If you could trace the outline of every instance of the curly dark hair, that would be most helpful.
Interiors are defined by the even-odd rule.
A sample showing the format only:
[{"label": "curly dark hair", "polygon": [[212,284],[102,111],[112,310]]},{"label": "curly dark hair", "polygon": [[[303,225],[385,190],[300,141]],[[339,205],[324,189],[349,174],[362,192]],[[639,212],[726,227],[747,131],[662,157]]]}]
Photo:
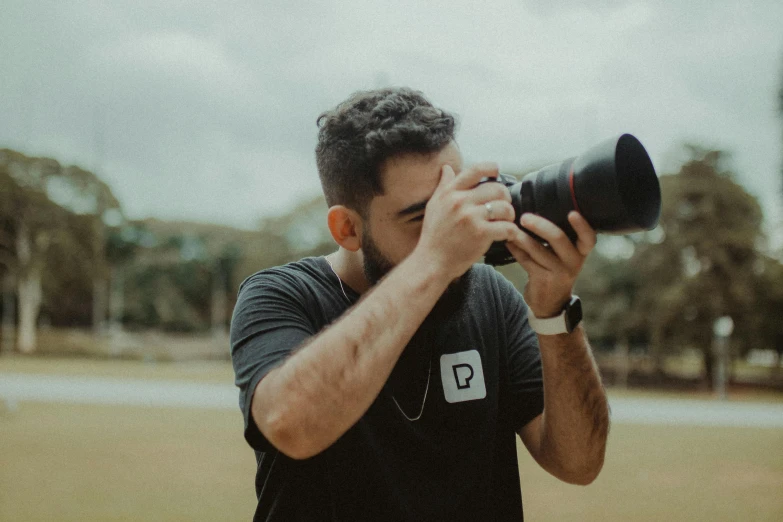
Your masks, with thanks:
[{"label": "curly dark hair", "polygon": [[407,154],[430,154],[440,151],[454,139],[455,127],[455,118],[450,114],[433,106],[421,92],[406,88],[385,88],[376,90],[356,92],[336,107],[320,115],[317,121],[319,128],[316,161],[323,190],[329,206],[340,204],[356,210],[365,218],[371,198],[384,193],[381,176],[384,163],[391,157]]}]

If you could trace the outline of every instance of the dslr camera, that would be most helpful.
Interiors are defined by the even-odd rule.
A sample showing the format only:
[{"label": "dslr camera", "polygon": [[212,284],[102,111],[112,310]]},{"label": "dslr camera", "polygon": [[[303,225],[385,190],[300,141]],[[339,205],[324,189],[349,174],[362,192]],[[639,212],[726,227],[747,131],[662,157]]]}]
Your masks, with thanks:
[{"label": "dslr camera", "polygon": [[[660,185],[650,158],[639,140],[630,134],[624,134],[598,144],[580,155],[527,174],[520,180],[512,176],[501,174],[496,180],[488,178],[481,182],[501,182],[509,189],[515,213],[515,223],[527,233],[544,243],[542,239],[518,224],[522,214],[528,212],[537,214],[551,221],[563,230],[574,243],[578,237],[566,218],[571,210],[579,212],[597,232],[621,234],[654,229],[657,225],[661,210]],[[485,263],[495,266],[509,264],[515,260],[503,242],[494,242],[485,255]]]}]

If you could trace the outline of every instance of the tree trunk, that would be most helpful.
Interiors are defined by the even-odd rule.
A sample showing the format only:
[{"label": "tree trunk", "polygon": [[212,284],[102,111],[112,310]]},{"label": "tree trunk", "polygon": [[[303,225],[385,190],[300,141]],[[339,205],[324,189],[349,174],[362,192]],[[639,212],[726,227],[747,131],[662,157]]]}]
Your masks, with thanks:
[{"label": "tree trunk", "polygon": [[96,275],[93,279],[93,291],[92,322],[93,334],[98,335],[105,333],[106,319],[107,295],[107,283],[105,278],[100,275]]},{"label": "tree trunk", "polygon": [[93,221],[93,240],[92,244],[94,264],[93,269],[93,286],[92,327],[94,335],[100,335],[106,332],[106,322],[108,299],[109,283],[107,279],[105,255],[104,251],[105,245],[105,228],[99,217]]},{"label": "tree trunk", "polygon": [[17,283],[18,307],[19,320],[17,346],[20,353],[31,353],[35,350],[37,342],[36,336],[37,322],[42,300],[42,289],[41,278],[43,270],[43,256],[49,245],[49,235],[44,231],[40,231],[36,234],[34,243],[32,237],[32,233],[23,219],[19,225],[16,244],[19,266]]},{"label": "tree trunk", "polygon": [[121,345],[121,340],[123,332],[124,298],[124,268],[121,266],[115,266],[111,268],[110,275],[109,312],[109,355],[112,357],[119,355],[122,350]]},{"label": "tree trunk", "polygon": [[37,321],[42,300],[41,268],[35,265],[28,270],[26,275],[20,277],[18,282],[19,316],[18,348],[21,353],[31,353],[35,351],[37,342]]},{"label": "tree trunk", "polygon": [[657,324],[653,326],[651,334],[649,351],[653,361],[655,374],[659,376],[664,373],[664,358],[662,340],[663,335],[662,328]]},{"label": "tree trunk", "polygon": [[715,362],[711,347],[707,347],[702,349],[703,356],[703,360],[706,382],[709,390],[714,390],[714,378]]},{"label": "tree trunk", "polygon": [[121,266],[116,266],[111,269],[111,275],[109,301],[110,325],[110,331],[113,333],[118,333],[122,331],[123,327],[122,319],[124,314],[124,268]]},{"label": "tree trunk", "polygon": [[14,349],[16,329],[15,320],[15,307],[14,294],[15,278],[11,272],[7,271],[4,275],[2,281],[2,299],[3,303],[2,322],[2,336],[0,339],[0,353],[11,353]]}]

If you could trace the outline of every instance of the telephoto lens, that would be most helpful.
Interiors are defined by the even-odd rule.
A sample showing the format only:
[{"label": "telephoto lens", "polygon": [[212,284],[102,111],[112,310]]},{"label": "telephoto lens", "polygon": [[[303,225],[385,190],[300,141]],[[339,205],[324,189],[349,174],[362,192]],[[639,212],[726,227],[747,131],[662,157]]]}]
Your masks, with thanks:
[{"label": "telephoto lens", "polygon": [[[621,234],[656,228],[660,216],[661,204],[660,185],[650,158],[640,141],[630,134],[624,134],[598,144],[580,155],[527,174],[519,181],[512,176],[502,175],[497,180],[509,188],[515,213],[515,222],[530,235],[543,242],[539,237],[518,224],[523,213],[531,212],[550,220],[564,231],[573,243],[578,237],[566,218],[571,210],[579,212],[597,232]],[[495,266],[508,264],[514,261],[504,242],[494,242],[485,255],[485,263]]]}]

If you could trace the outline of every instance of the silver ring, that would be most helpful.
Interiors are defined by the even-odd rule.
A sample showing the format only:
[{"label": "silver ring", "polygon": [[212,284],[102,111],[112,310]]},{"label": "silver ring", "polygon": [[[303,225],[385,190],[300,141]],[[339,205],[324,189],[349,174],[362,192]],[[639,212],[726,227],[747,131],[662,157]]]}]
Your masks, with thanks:
[{"label": "silver ring", "polygon": [[491,204],[491,202],[488,202],[484,204],[487,212],[487,216],[486,219],[490,221],[492,220],[493,212],[493,208]]}]

